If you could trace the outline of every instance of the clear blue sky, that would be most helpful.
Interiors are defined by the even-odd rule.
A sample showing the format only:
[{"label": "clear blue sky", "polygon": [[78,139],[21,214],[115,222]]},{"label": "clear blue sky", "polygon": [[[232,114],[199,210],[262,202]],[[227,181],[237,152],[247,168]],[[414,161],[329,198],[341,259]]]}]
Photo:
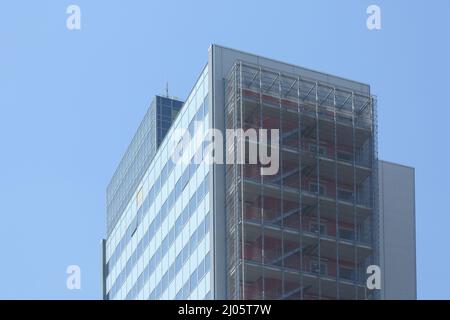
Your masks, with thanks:
[{"label": "clear blue sky", "polygon": [[[210,43],[216,43],[368,83],[379,98],[379,158],[416,167],[417,246],[418,298],[450,298],[450,254],[449,245],[450,207],[449,139],[450,103],[446,95],[449,91],[450,55],[448,15],[450,11],[450,1],[387,1],[377,0],[331,1],[96,1],[76,0],[66,1],[8,1],[0,4],[0,298],[100,299],[100,240],[105,234],[105,188],[154,94],[164,92],[165,84],[169,80],[171,94],[185,98],[207,59],[207,49]],[[381,6],[382,31],[369,31],[366,27],[366,9],[371,3]],[[81,290],[69,291],[66,287],[66,266],[77,263],[81,268]],[[81,7],[81,31],[66,30],[66,8],[71,3]]]}]

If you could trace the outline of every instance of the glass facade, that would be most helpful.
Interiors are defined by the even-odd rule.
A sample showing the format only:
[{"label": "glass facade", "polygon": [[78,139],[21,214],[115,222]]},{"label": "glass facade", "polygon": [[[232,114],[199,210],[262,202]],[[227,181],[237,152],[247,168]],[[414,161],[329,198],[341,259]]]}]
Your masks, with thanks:
[{"label": "glass facade", "polygon": [[140,183],[156,152],[171,125],[175,119],[179,111],[183,105],[182,101],[168,97],[156,96],[153,100],[129,146],[110,182],[107,188],[106,200],[107,204],[107,233],[109,235],[135,191],[136,187]]},{"label": "glass facade", "polygon": [[[160,115],[156,118],[160,123],[159,127],[161,132],[157,133],[159,147],[153,159],[134,190],[133,194],[110,233],[106,242],[105,254],[106,284],[106,299],[206,299],[211,298],[211,254],[210,250],[211,226],[211,216],[209,198],[209,165],[204,162],[174,163],[171,158],[172,152],[168,137],[176,130],[182,128],[186,129],[190,134],[205,134],[208,127],[208,69],[205,68],[180,111],[176,107],[166,108],[162,107]],[[197,156],[202,160],[206,147],[204,143],[193,143],[186,151],[191,159]],[[160,97],[162,104],[169,103],[164,97]],[[194,122],[202,122],[204,126],[196,126]],[[178,113],[172,125],[170,120]]]},{"label": "glass facade", "polygon": [[156,106],[155,105],[156,117],[156,123],[155,127],[157,131],[156,135],[157,147],[161,144],[163,140],[170,128],[178,113],[183,105],[183,102],[166,97],[156,96],[155,100]]},{"label": "glass facade", "polygon": [[267,69],[248,63],[236,62],[229,73],[225,87],[225,124],[227,129],[280,129],[280,170],[276,175],[260,176],[260,164],[236,165],[228,164],[226,170],[227,283],[227,298],[232,299],[365,299],[376,298],[374,291],[366,288],[366,269],[368,265],[378,264],[378,239],[376,137],[375,102],[372,96],[294,75]]}]

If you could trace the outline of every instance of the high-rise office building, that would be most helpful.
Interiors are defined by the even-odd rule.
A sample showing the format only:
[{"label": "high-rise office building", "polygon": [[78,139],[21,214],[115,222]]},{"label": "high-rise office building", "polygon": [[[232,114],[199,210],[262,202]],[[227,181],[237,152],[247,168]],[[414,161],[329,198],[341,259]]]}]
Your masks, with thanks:
[{"label": "high-rise office building", "polygon": [[[208,61],[178,114],[148,161],[146,150],[139,159],[137,151],[127,152],[108,189],[108,193],[121,189],[115,185],[126,185],[117,203],[108,195],[108,224],[107,239],[103,241],[103,290],[105,299],[373,299],[384,298],[415,299],[415,259],[414,174],[413,169],[377,160],[377,139],[376,101],[368,85],[223,47],[212,45],[209,50]],[[174,162],[171,141],[178,129],[186,129],[190,136],[207,137],[208,130],[213,128],[223,133],[227,130],[279,129],[279,169],[275,174],[261,175],[261,164],[217,163],[207,161],[210,150],[207,140],[195,140],[183,151],[191,161]],[[381,266],[381,290],[367,288],[367,266]],[[235,153],[240,140],[234,138],[224,142],[222,154]],[[138,149],[145,139],[141,125],[128,150]],[[128,177],[120,167],[127,163]]]}]

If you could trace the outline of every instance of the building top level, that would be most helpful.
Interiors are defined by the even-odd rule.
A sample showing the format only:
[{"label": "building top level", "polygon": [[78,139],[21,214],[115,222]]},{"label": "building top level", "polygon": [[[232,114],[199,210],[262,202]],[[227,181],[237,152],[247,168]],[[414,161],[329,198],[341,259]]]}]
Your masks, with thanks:
[{"label": "building top level", "polygon": [[289,75],[299,75],[304,79],[334,86],[361,94],[370,95],[370,86],[364,83],[329,74],[273,59],[264,57],[258,55],[237,50],[215,44],[212,44],[209,49],[212,54],[216,56],[215,62],[220,61],[218,66],[216,63],[216,71],[219,71],[223,76],[225,78],[232,65],[238,61],[242,61],[249,65],[253,64],[254,65],[263,67],[267,70],[271,70],[275,72],[280,72]]}]

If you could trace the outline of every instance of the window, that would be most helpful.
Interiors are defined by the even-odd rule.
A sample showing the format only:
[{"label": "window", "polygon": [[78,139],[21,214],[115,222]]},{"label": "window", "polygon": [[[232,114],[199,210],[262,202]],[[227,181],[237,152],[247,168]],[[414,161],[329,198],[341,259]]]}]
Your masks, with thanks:
[{"label": "window", "polygon": [[204,110],[203,113],[205,117],[207,115],[209,110],[208,109],[208,96],[206,96],[203,103],[203,108]]},{"label": "window", "polygon": [[165,164],[163,168],[161,174],[162,177],[167,177],[168,174],[167,169],[167,163]]},{"label": "window", "polygon": [[182,215],[181,215],[176,219],[175,226],[175,230],[176,234],[179,234],[181,231],[183,226]]},{"label": "window", "polygon": [[170,117],[171,115],[171,106],[169,105],[163,105],[162,108],[162,115],[166,117]]},{"label": "window", "polygon": [[353,160],[353,156],[351,152],[343,151],[337,151],[337,158],[338,160],[347,161],[351,161]]},{"label": "window", "polygon": [[209,253],[205,256],[204,260],[205,266],[205,273],[209,271],[210,271],[210,262],[211,264],[210,257],[210,253],[208,252]]},{"label": "window", "polygon": [[314,260],[311,262],[310,268],[311,266],[311,272],[314,273],[324,275],[328,274],[327,273],[327,267],[325,263],[321,261],[321,262]]},{"label": "window", "polygon": [[192,139],[194,136],[195,127],[194,127],[195,125],[193,120],[192,123],[191,121],[188,127],[189,137]]},{"label": "window", "polygon": [[183,173],[182,178],[182,190],[184,190],[187,185],[189,181],[189,167],[187,167]]},{"label": "window", "polygon": [[197,269],[195,270],[194,271],[190,277],[190,289],[192,292],[195,288],[197,284]]},{"label": "window", "polygon": [[195,230],[191,236],[189,240],[190,248],[190,252],[191,256],[193,254],[195,249],[196,249],[197,243],[197,230]]},{"label": "window", "polygon": [[181,270],[183,259],[182,252],[180,252],[177,256],[175,261],[176,269],[176,273],[177,273]]},{"label": "window", "polygon": [[168,237],[166,236],[162,242],[161,249],[162,247],[162,252],[164,252],[164,253],[168,251],[169,241]]},{"label": "window", "polygon": [[137,219],[134,219],[131,224],[130,226],[131,226],[130,232],[131,231],[130,237],[133,237],[137,230],[138,226],[138,224]]},{"label": "window", "polygon": [[197,206],[196,205],[196,194],[194,194],[191,198],[188,205],[189,205],[189,216],[192,216],[195,211]]},{"label": "window", "polygon": [[198,229],[198,241],[201,241],[199,240],[203,239],[203,237],[205,233],[205,220],[203,220],[199,226]]},{"label": "window", "polygon": [[189,217],[189,209],[187,205],[183,210],[181,215],[182,217],[182,225],[183,225],[188,221]]},{"label": "window", "polygon": [[189,243],[187,243],[185,247],[183,249],[183,262],[187,261],[187,260],[189,257],[190,252],[189,249]]},{"label": "window", "polygon": [[354,280],[355,278],[355,273],[353,268],[346,267],[340,266],[339,269],[339,274],[340,278],[346,279],[349,280]]},{"label": "window", "polygon": [[314,233],[319,234],[320,231],[320,234],[326,234],[326,225],[323,223],[321,222],[319,225],[317,222],[311,221],[309,230]]},{"label": "window", "polygon": [[310,144],[309,147],[309,151],[313,153],[317,153],[321,156],[327,156],[327,151],[325,146],[319,146],[318,151],[317,149],[317,145],[315,144]]},{"label": "window", "polygon": [[203,120],[204,116],[204,109],[203,105],[201,105],[198,110],[196,114],[195,119],[197,122],[201,122]]},{"label": "window", "polygon": [[165,291],[168,285],[168,272],[166,272],[162,278],[161,283],[160,281],[161,285],[162,288],[161,288],[163,292]]},{"label": "window", "polygon": [[205,273],[205,261],[201,261],[198,268],[198,275],[199,281],[202,279]]},{"label": "window", "polygon": [[182,190],[182,179],[178,179],[178,181],[177,181],[174,189],[177,196],[179,196],[181,194]]},{"label": "window", "polygon": [[354,231],[352,229],[348,228],[341,228],[343,227],[339,228],[339,237],[346,240],[354,240]]},{"label": "window", "polygon": [[138,209],[141,205],[143,201],[143,193],[142,186],[137,193],[136,198],[136,203]]},{"label": "window", "polygon": [[353,201],[353,192],[348,190],[340,189],[338,191],[338,198],[339,200],[348,201]]},{"label": "window", "polygon": [[317,183],[311,183],[310,182],[309,187],[310,192],[317,193],[319,191],[320,196],[325,194],[325,189],[323,185],[321,183],[318,187]]},{"label": "window", "polygon": [[189,295],[190,291],[189,285],[189,281],[186,281],[186,282],[183,288],[183,299],[187,299]]}]

